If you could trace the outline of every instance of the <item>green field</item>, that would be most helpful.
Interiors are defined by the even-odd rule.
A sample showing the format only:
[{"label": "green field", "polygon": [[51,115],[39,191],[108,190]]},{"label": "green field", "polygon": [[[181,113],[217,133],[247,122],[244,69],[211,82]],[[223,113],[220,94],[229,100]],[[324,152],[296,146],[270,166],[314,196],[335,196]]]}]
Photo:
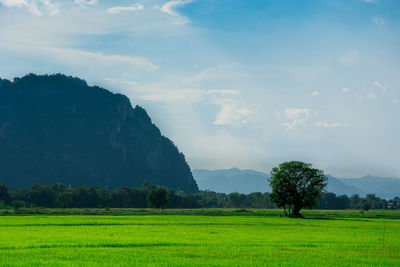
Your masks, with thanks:
[{"label": "green field", "polygon": [[[361,213],[342,211],[333,216],[318,216],[327,212],[308,212],[309,216],[315,214],[307,219],[294,219],[276,216],[260,216],[264,213],[279,214],[275,211],[225,211],[220,213],[227,216],[180,215],[136,215],[132,216],[88,215],[67,215],[0,216],[0,266],[183,266],[364,266],[400,266],[400,220],[390,218],[397,217],[400,212],[370,212],[356,218],[348,215]],[[242,212],[250,215],[233,215]]]}]

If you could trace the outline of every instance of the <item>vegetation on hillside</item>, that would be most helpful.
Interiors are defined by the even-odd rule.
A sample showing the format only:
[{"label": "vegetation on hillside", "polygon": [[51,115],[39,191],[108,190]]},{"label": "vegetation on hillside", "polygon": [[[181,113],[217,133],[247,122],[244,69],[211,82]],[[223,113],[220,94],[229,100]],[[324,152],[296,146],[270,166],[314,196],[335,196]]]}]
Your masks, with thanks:
[{"label": "vegetation on hillside", "polygon": [[144,109],[138,106],[133,108],[128,98],[96,86],[88,86],[86,82],[77,78],[68,77],[60,74],[39,76],[31,74],[21,78],[15,78],[13,82],[0,79],[0,181],[12,188],[27,187],[32,184],[50,184],[61,183],[74,186],[83,185],[114,188],[124,186],[132,187],[139,186],[146,180],[152,183],[166,186],[175,190],[179,189],[191,193],[197,192],[198,188],[183,154],[179,152],[173,142],[161,134],[159,129],[154,125]]}]

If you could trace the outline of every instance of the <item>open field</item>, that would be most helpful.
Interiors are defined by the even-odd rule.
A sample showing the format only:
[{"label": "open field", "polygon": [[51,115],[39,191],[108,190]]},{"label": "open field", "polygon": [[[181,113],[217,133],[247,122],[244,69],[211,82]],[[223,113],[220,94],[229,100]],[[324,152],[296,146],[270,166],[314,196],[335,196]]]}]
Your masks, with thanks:
[{"label": "open field", "polygon": [[[355,211],[340,211],[341,217],[326,216],[303,219],[293,219],[275,216],[248,216],[242,215],[228,216],[180,215],[151,215],[141,216],[79,215],[61,216],[57,215],[7,216],[0,216],[0,266],[125,266],[129,265],[172,266],[184,265],[189,266],[350,266],[400,266],[400,220],[388,218],[397,217],[400,212],[370,212],[377,215],[386,214],[387,218],[368,218],[368,213],[362,214],[357,219],[345,214],[361,214]],[[233,215],[241,211],[224,210]]]}]

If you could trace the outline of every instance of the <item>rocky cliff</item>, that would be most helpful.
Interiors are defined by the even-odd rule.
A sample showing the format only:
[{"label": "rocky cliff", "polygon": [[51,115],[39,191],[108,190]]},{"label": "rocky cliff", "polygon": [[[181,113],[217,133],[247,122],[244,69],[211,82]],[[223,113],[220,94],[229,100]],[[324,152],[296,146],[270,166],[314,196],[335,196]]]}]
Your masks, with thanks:
[{"label": "rocky cliff", "polygon": [[62,75],[39,76],[31,74],[22,78],[16,78],[13,82],[0,79],[0,181],[11,187],[21,187],[33,184],[45,184],[60,183],[73,186],[82,185],[117,187],[122,186],[140,186],[144,181],[190,192],[197,192],[198,188],[183,154],[179,152],[173,142],[161,134],[159,129],[154,125],[144,109],[138,106],[133,109],[127,96],[113,93],[97,86],[91,87],[83,80]]}]

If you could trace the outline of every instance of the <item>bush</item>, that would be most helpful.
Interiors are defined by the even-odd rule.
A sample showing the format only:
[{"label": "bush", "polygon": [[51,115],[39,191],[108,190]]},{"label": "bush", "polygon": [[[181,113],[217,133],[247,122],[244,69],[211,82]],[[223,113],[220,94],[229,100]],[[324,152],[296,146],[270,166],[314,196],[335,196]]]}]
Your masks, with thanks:
[{"label": "bush", "polygon": [[15,211],[16,211],[24,207],[25,207],[25,202],[21,200],[15,200],[12,202],[12,206],[13,206]]},{"label": "bush", "polygon": [[371,209],[371,205],[367,202],[368,203],[364,203],[362,206],[362,210],[367,211]]}]

